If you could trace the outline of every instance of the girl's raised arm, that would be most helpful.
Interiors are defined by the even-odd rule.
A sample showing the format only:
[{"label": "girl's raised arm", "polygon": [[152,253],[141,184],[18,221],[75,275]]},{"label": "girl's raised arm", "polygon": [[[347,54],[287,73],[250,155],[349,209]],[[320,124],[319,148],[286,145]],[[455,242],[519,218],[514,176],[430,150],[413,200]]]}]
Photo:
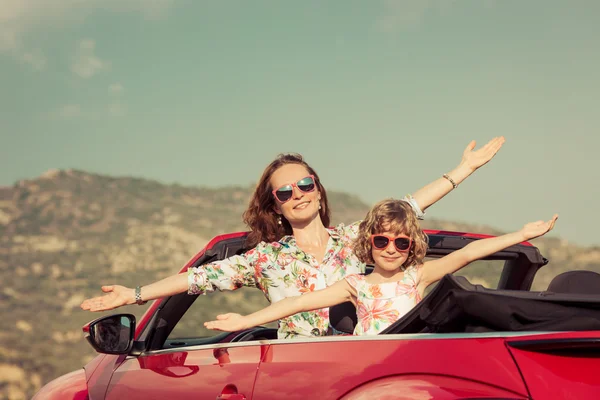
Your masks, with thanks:
[{"label": "girl's raised arm", "polygon": [[344,279],[325,289],[319,290],[298,296],[286,298],[256,312],[245,316],[233,313],[223,314],[217,316],[217,320],[206,322],[204,324],[206,328],[210,329],[226,331],[237,331],[261,325],[281,319],[301,312],[319,309],[342,303],[351,299],[352,295],[352,289],[345,279]]},{"label": "girl's raised arm", "polygon": [[555,214],[550,221],[539,221],[526,224],[521,230],[511,233],[492,238],[478,240],[471,243],[459,250],[457,250],[446,256],[436,260],[426,262],[423,264],[419,287],[420,294],[429,285],[440,280],[443,276],[457,271],[471,262],[488,256],[508,247],[543,235],[552,230],[559,215]]}]

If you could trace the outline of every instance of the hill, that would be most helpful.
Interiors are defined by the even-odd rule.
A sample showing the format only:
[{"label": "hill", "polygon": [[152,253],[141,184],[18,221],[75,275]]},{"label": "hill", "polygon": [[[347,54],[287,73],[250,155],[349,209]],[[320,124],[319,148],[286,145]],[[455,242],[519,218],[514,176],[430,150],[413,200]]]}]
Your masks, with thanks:
[{"label": "hill", "polygon": [[[97,294],[100,284],[115,282],[133,286],[156,280],[174,272],[217,234],[245,230],[241,217],[253,187],[204,188],[162,184],[154,181],[134,178],[118,178],[71,170],[52,170],[35,179],[19,181],[14,186],[0,188],[0,278],[2,282],[0,309],[3,329],[0,333],[0,397],[13,399],[28,398],[42,385],[60,375],[80,367],[96,354],[83,339],[80,326],[98,315],[82,312],[78,306],[84,298]],[[540,239],[534,242],[552,262],[540,272],[534,284],[536,289],[544,289],[553,275],[568,269],[588,269],[600,271],[600,248],[582,248],[559,239]],[[355,196],[333,192],[328,193],[334,213],[333,222],[350,222],[363,218],[369,206]],[[498,234],[493,228],[445,221],[427,220],[423,225],[428,228]],[[259,291],[243,293],[243,302],[265,302]],[[146,307],[129,306],[124,311],[140,316]],[[486,271],[472,279],[486,282]]]}]

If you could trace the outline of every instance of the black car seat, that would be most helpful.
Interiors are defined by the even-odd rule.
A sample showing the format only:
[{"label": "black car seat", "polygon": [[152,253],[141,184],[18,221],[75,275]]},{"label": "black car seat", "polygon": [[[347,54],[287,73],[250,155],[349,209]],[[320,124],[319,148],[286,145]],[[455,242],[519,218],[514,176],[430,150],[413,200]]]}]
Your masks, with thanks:
[{"label": "black car seat", "polygon": [[557,293],[582,294],[600,294],[600,274],[592,271],[580,270],[576,270],[574,271],[567,271],[556,276],[549,285],[547,291]]},{"label": "black car seat", "polygon": [[356,309],[353,303],[349,302],[344,303],[340,304],[330,307],[329,312],[330,326],[337,331],[348,334],[352,334],[357,323],[357,314]]}]

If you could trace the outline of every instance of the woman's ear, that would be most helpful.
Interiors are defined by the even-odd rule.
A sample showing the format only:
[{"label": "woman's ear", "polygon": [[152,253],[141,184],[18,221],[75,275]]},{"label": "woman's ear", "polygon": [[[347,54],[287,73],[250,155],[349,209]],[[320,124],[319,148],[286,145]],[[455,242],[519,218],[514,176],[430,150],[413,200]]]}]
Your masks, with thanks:
[{"label": "woman's ear", "polygon": [[279,206],[279,204],[278,206],[277,204],[273,206],[273,211],[277,214],[282,215],[282,212]]}]

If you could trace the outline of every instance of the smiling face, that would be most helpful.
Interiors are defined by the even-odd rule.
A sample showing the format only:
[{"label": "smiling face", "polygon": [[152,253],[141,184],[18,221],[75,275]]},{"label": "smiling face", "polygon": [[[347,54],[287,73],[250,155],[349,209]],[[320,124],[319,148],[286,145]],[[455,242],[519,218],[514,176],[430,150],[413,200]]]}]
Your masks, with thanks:
[{"label": "smiling face", "polygon": [[[399,252],[391,239],[385,249],[379,249],[374,246],[371,249],[371,255],[376,266],[386,271],[393,272],[400,271],[407,260],[409,255],[408,251]],[[377,233],[390,237],[402,237],[410,239],[408,235],[400,232],[390,231],[388,226],[384,226],[385,231]]]},{"label": "smiling face", "polygon": [[[399,265],[409,266],[422,264],[427,251],[427,237],[421,228],[414,212],[410,204],[404,200],[386,199],[374,205],[360,224],[353,250],[358,259],[366,264],[379,263],[387,268],[399,268]],[[410,244],[407,252],[397,250],[391,242],[385,249],[373,249],[372,234],[386,234],[392,237],[402,236],[410,239]],[[403,251],[407,243],[399,243],[399,248]]]},{"label": "smiling face", "polygon": [[[291,225],[310,222],[315,218],[319,216],[319,207],[321,195],[317,188],[310,192],[304,192],[299,190],[297,186],[293,186],[293,191],[291,199],[283,203],[275,199],[275,212],[282,215]],[[302,179],[312,174],[302,165],[298,164],[286,164],[277,169],[271,176],[270,183],[272,190],[277,189],[285,185],[295,184]]]}]

